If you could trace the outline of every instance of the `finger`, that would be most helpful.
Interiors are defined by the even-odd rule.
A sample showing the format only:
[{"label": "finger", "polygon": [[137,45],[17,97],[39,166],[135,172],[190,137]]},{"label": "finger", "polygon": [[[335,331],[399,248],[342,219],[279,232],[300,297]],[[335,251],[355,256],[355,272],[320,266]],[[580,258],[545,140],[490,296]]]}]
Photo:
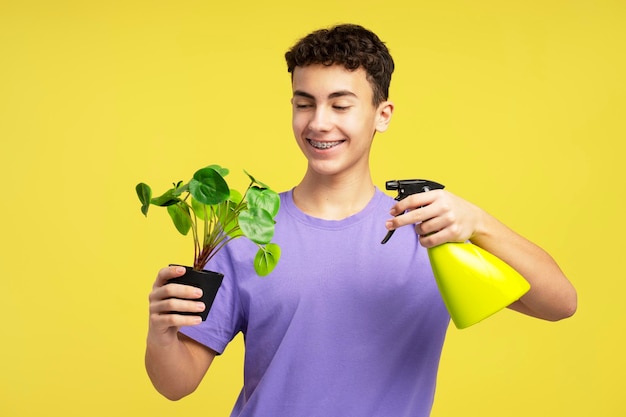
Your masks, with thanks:
[{"label": "finger", "polygon": [[206,307],[205,304],[199,301],[187,300],[176,298],[171,298],[169,299],[161,300],[150,304],[150,314],[168,314],[173,312],[190,313],[200,313],[204,311]]},{"label": "finger", "polygon": [[446,218],[440,217],[434,217],[421,222],[417,222],[415,226],[416,233],[420,235],[425,235],[430,234],[441,231],[447,228],[452,226]]},{"label": "finger", "polygon": [[386,225],[389,230],[395,229],[406,225],[419,223],[427,221],[433,217],[434,210],[429,206],[426,206],[414,209],[388,220]]},{"label": "finger", "polygon": [[442,194],[442,190],[433,190],[428,192],[413,194],[404,199],[399,201],[392,207],[391,212],[392,215],[397,215],[409,210],[414,210],[432,204]]},{"label": "finger", "polygon": [[436,246],[440,244],[445,243],[445,240],[440,237],[438,233],[432,233],[434,234],[424,235],[420,235],[419,237],[419,241],[421,246],[426,248],[430,248]]},{"label": "finger", "polygon": [[185,274],[186,270],[183,266],[170,266],[163,268],[158,272],[154,287],[166,285],[170,279],[174,278],[179,277]]},{"label": "finger", "polygon": [[467,240],[460,232],[461,229],[455,223],[442,229],[437,229],[437,227],[433,227],[434,231],[427,225],[431,221],[414,226],[419,237],[420,243],[425,247],[430,247],[449,242],[463,242]]},{"label": "finger", "polygon": [[199,299],[202,295],[202,289],[193,286],[174,283],[170,283],[156,288],[150,293],[149,298],[150,302],[157,302],[161,300],[173,298],[188,299],[192,300]]},{"label": "finger", "polygon": [[174,328],[177,329],[181,327],[188,326],[192,326],[200,324],[203,321],[199,315],[186,315],[166,313],[151,313],[150,316],[151,327],[155,329],[161,328],[162,329],[170,329]]},{"label": "finger", "polygon": [[441,229],[427,224],[432,222],[428,222],[422,223],[415,226],[415,230],[419,237],[420,244],[427,248],[435,246],[448,242],[459,241],[454,236],[454,226]]}]

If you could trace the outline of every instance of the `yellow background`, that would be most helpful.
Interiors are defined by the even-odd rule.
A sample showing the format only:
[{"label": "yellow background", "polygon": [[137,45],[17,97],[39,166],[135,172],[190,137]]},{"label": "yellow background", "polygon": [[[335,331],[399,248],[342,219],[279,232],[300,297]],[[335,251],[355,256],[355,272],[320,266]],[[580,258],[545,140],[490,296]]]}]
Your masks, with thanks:
[{"label": "yellow background", "polygon": [[156,211],[146,221],[140,212],[133,185],[142,180],[161,190],[207,163],[218,163],[231,169],[230,182],[237,188],[245,184],[244,168],[279,191],[291,187],[303,172],[304,161],[292,139],[290,124],[290,85],[283,58],[284,51],[300,37],[321,26],[350,21],[372,28],[387,42],[398,65],[390,93],[397,107],[391,129],[375,141],[372,164],[376,183],[382,188],[387,178],[422,177],[441,181],[452,191],[476,203],[551,252],[579,290],[579,311],[573,318],[554,325],[506,311],[462,332],[451,326],[443,356],[433,416],[624,416],[626,411],[622,390],[626,371],[624,241],[626,67],[624,58],[626,5],[622,0],[466,1],[251,1],[5,1],[0,1],[0,85],[1,275],[0,416],[149,416],[227,416],[241,383],[242,343],[240,338],[224,353],[195,395],[174,404],[158,396],[142,369],[147,318],[147,296],[157,269],[170,262],[190,263],[191,241],[176,234],[165,213]]}]

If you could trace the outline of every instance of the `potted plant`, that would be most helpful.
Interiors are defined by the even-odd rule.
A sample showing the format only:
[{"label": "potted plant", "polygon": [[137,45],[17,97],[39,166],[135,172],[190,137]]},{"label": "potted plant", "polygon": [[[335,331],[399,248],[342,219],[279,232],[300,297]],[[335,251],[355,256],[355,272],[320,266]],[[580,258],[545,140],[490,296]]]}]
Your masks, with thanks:
[{"label": "potted plant", "polygon": [[192,179],[185,183],[180,181],[160,196],[153,198],[151,187],[144,183],[137,184],[136,191],[141,203],[141,212],[147,217],[150,205],[165,207],[176,228],[181,234],[186,235],[191,231],[194,243],[194,255],[193,266],[185,266],[187,272],[183,276],[170,280],[170,283],[181,283],[198,287],[203,289],[203,301],[206,307],[201,316],[205,320],[224,276],[219,272],[205,270],[206,265],[212,257],[234,239],[245,236],[259,247],[253,262],[256,273],[260,276],[266,276],[273,270],[279,260],[281,252],[280,247],[271,241],[274,235],[275,217],[279,209],[280,199],[278,194],[246,172],[250,182],[243,195],[229,186],[224,178],[230,171],[218,165],[210,165],[195,172]]}]

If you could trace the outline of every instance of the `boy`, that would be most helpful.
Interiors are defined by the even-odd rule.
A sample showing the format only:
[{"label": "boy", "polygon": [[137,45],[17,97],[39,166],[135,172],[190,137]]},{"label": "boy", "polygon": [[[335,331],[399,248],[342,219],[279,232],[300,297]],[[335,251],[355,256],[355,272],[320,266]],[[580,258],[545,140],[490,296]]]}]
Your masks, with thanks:
[{"label": "boy", "polygon": [[[387,98],[394,63],[386,47],[375,34],[357,25],[341,25],[314,32],[301,40],[285,55],[292,78],[293,129],[295,138],[308,163],[304,177],[292,190],[282,193],[274,240],[283,250],[280,263],[268,278],[258,279],[250,264],[256,247],[242,238],[220,253],[209,268],[224,273],[224,281],[206,322],[192,316],[165,314],[170,311],[196,311],[204,309],[198,302],[180,300],[198,298],[196,288],[163,284],[185,271],[172,267],[160,270],[150,296],[150,321],[146,353],[146,368],[157,390],[170,399],[178,399],[194,391],[215,358],[238,332],[244,332],[246,347],[244,386],[233,410],[232,416],[429,416],[432,405],[438,364],[449,318],[436,287],[425,248],[447,242],[469,240],[509,263],[530,282],[532,289],[509,308],[550,321],[568,317],[576,310],[576,292],[553,259],[545,252],[503,225],[478,207],[442,189],[418,194],[397,202],[375,187],[370,176],[369,153],[375,133],[387,130],[395,106]],[[385,246],[379,243],[389,229],[397,232]]]}]

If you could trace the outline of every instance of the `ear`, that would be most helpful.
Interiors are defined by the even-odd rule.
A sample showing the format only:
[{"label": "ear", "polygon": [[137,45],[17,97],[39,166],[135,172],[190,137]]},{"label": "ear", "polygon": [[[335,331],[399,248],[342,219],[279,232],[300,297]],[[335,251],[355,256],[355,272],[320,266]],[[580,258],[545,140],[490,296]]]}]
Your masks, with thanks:
[{"label": "ear", "polygon": [[376,130],[378,132],[385,132],[388,128],[390,123],[394,108],[394,104],[390,101],[386,101],[381,103],[378,107],[377,113]]}]

